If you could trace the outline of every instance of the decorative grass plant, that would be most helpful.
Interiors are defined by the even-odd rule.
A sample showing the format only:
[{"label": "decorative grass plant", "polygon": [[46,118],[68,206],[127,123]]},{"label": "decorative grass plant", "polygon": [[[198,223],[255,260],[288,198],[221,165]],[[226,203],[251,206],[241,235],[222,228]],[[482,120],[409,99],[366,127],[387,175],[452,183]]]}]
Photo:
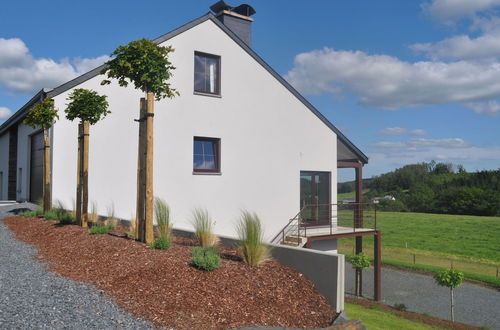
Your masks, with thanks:
[{"label": "decorative grass plant", "polygon": [[106,234],[115,229],[112,225],[106,224],[104,224],[100,223],[102,224],[97,224],[91,227],[90,235],[101,234]]},{"label": "decorative grass plant", "polygon": [[192,264],[196,267],[200,269],[210,271],[219,268],[221,260],[218,250],[215,246],[209,246],[207,247],[194,247],[192,254]]},{"label": "decorative grass plant", "polygon": [[158,197],[155,197],[154,204],[154,211],[157,224],[157,232],[159,237],[170,237],[172,229],[172,225],[170,217],[170,210],[168,204],[162,199]]},{"label": "decorative grass plant", "polygon": [[207,210],[198,208],[193,211],[192,224],[194,228],[195,234],[199,244],[203,248],[211,246],[215,246],[218,242],[218,238],[213,232],[213,227],[215,223],[210,217]]},{"label": "decorative grass plant", "polygon": [[171,238],[168,236],[163,236],[165,237],[160,237],[156,238],[152,245],[151,244],[151,248],[155,249],[166,250],[170,248],[172,241],[171,243]]},{"label": "decorative grass plant", "polygon": [[98,215],[98,209],[97,204],[94,200],[91,205],[91,211],[88,215],[88,221],[93,223],[97,223],[98,221],[99,216]]},{"label": "decorative grass plant", "polygon": [[116,227],[118,222],[118,220],[115,216],[115,210],[114,203],[111,203],[111,205],[107,207],[107,218],[105,221],[105,225],[111,226],[113,231]]},{"label": "decorative grass plant", "polygon": [[247,211],[243,211],[240,219],[237,225],[237,231],[241,242],[239,248],[241,256],[246,263],[252,266],[258,265],[269,258],[269,248],[263,241],[263,229],[259,217],[254,213]]}]

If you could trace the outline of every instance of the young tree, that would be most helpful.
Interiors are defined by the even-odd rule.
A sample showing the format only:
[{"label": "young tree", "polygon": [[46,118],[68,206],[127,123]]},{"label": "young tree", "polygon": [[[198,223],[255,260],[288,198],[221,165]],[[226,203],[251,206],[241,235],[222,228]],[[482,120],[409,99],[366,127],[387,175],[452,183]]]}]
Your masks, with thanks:
[{"label": "young tree", "polygon": [[44,163],[43,170],[44,168],[43,181],[43,209],[44,213],[50,210],[51,206],[51,177],[50,148],[49,129],[53,124],[56,119],[59,119],[58,112],[54,106],[54,102],[52,98],[45,98],[44,100],[34,106],[30,111],[24,121],[28,125],[34,128],[41,128],[44,132]]},{"label": "young tree", "polygon": [[450,288],[451,308],[451,320],[454,321],[454,304],[453,289],[459,287],[462,283],[465,275],[461,272],[452,268],[453,269],[448,269],[437,273],[434,277],[435,280],[438,285]]},{"label": "young tree", "polygon": [[78,137],[79,143],[77,173],[78,180],[77,181],[76,216],[77,223],[84,228],[88,227],[88,160],[89,138],[89,125],[93,125],[105,117],[109,113],[108,106],[107,97],[99,95],[97,92],[85,89],[76,89],[66,98],[70,102],[65,110],[66,118],[71,121],[78,119],[80,120]]},{"label": "young tree", "polygon": [[367,255],[363,253],[359,253],[349,257],[348,260],[356,271],[355,288],[355,293],[357,297],[361,296],[361,278],[362,270],[366,268],[370,267],[371,264],[369,259]]},{"label": "young tree", "polygon": [[[141,39],[119,47],[112,53],[113,59],[107,62],[100,74],[107,74],[107,78],[100,83],[103,85],[112,83],[109,79],[114,78],[118,80],[119,86],[128,87],[129,81],[134,83],[135,88],[146,93],[147,101],[147,111],[138,121],[146,121],[145,136],[145,164],[144,173],[139,175],[139,187],[145,181],[144,195],[138,188],[138,203],[137,212],[139,240],[151,244],[153,240],[153,133],[154,99],[158,101],[164,98],[171,98],[180,94],[168,82],[175,68],[169,60],[168,55],[175,50],[171,47],[162,47],[147,39]],[[144,200],[144,208],[139,207],[140,200]],[[138,173],[142,173],[140,167]]]}]

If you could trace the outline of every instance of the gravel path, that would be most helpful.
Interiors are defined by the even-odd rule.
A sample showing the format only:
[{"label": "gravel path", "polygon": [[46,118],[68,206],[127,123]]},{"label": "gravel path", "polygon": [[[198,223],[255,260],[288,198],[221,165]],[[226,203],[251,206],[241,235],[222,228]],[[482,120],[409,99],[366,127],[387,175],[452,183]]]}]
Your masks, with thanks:
[{"label": "gravel path", "polygon": [[[383,302],[388,305],[405,304],[408,310],[450,320],[450,292],[448,288],[438,287],[431,276],[384,268],[382,268],[382,294]],[[455,304],[455,320],[464,323],[479,326],[488,326],[494,329],[500,329],[500,291],[465,282],[462,286],[454,290]],[[366,297],[373,297],[373,269],[368,269],[363,272],[363,292]],[[354,272],[350,264],[346,264],[346,293],[354,294]]]},{"label": "gravel path", "polygon": [[[143,320],[132,317],[91,285],[67,279],[47,271],[45,264],[34,260],[36,249],[24,243],[15,240],[13,235],[0,220],[0,329],[153,329],[151,324]],[[0,219],[13,214],[6,213],[13,209],[26,206],[27,204],[0,205]]]}]

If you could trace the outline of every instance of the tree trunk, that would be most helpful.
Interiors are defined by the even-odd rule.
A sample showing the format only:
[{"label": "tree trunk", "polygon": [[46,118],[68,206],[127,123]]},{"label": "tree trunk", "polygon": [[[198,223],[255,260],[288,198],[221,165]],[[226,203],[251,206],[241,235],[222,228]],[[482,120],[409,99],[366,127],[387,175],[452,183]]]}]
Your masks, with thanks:
[{"label": "tree trunk", "polygon": [[153,127],[154,105],[154,93],[147,93],[147,102],[146,125],[146,171],[145,175],[146,179],[145,223],[145,243],[152,244],[154,239],[153,226]]},{"label": "tree trunk", "polygon": [[143,120],[145,117],[147,105],[145,98],[141,98],[140,102],[139,125],[138,154],[137,184],[136,218],[137,226],[136,240],[145,241],[145,162],[145,123]]},{"label": "tree trunk", "polygon": [[88,161],[89,155],[89,129],[90,125],[88,121],[83,121],[83,145],[82,156],[83,154],[82,161],[82,210],[81,212],[82,220],[81,224],[83,228],[88,228],[88,167],[89,159]]},{"label": "tree trunk", "polygon": [[361,295],[361,288],[362,274],[362,270],[356,268],[355,273],[355,295],[358,297],[362,296]]},{"label": "tree trunk", "polygon": [[454,321],[454,301],[453,292],[453,288],[450,289],[451,301],[451,319],[453,323]]},{"label": "tree trunk", "polygon": [[43,209],[44,213],[49,211],[51,208],[51,172],[50,145],[49,130],[44,128],[44,168],[43,201]]},{"label": "tree trunk", "polygon": [[82,226],[82,153],[83,147],[82,149],[83,137],[83,125],[81,122],[78,126],[78,141],[77,164],[77,173],[76,196],[76,202],[75,206],[76,210],[75,211],[76,221],[77,225]]}]

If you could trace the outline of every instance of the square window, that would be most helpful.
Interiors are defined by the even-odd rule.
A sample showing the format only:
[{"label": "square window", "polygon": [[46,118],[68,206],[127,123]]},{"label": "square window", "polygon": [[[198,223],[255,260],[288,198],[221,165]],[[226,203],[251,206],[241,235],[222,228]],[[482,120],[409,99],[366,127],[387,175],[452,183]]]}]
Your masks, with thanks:
[{"label": "square window", "polygon": [[211,94],[220,95],[220,56],[208,54],[197,52],[195,52],[194,69],[194,90],[195,92]]},{"label": "square window", "polygon": [[193,154],[193,172],[207,172],[220,173],[220,139],[216,138],[198,137],[194,137]]}]

